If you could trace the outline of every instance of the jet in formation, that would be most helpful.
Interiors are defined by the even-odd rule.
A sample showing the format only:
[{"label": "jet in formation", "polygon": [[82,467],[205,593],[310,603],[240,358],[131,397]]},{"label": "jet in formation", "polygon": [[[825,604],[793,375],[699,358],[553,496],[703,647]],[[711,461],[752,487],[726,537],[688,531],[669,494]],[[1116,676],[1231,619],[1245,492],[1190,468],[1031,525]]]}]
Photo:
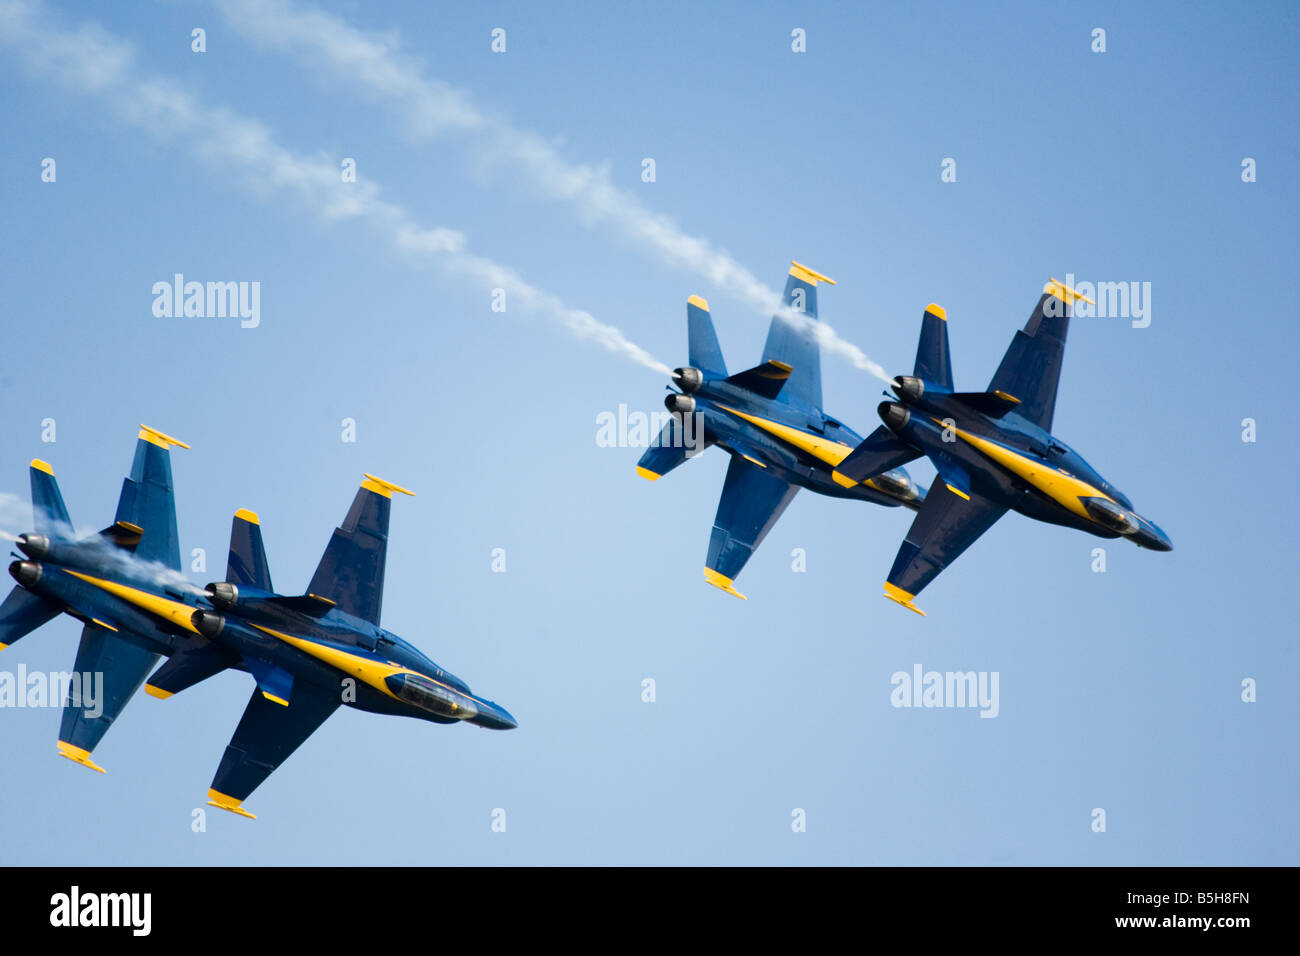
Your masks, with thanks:
[{"label": "jet in formation", "polygon": [[1140,547],[1158,551],[1171,551],[1171,540],[1156,524],[1134,511],[1131,501],[1051,431],[1072,303],[1077,299],[1092,301],[1054,279],[1047,283],[1023,331],[1018,331],[985,392],[956,392],[953,385],[945,310],[931,303],[924,312],[913,374],[894,378],[892,388],[898,399],[877,406],[883,424],[837,466],[837,476],[852,482],[926,455],[939,473],[899,550],[884,587],[885,596],[920,614],[913,598],[1010,509],[1043,522],[1079,529],[1104,538],[1126,537]]},{"label": "jet in formation", "polygon": [[341,526],[335,530],[305,594],[288,596],[274,592],[257,514],[243,509],[234,514],[226,579],[199,589],[182,576],[169,449],[187,444],[142,425],[129,478],[124,482],[114,523],[97,534],[78,538],[49,464],[35,459],[30,468],[35,530],[15,539],[22,554],[8,569],[18,584],[0,606],[0,650],[64,612],[84,624],[73,673],[102,674],[103,688],[92,709],[71,684],[58,737],[58,753],[99,772],[91,753],[143,682],[147,693],[163,700],[229,668],[249,673],[257,685],[217,768],[208,795],[210,804],[249,818],[242,802],[342,704],[374,713],[414,717],[442,724],[466,722],[493,729],[513,729],[517,722],[502,706],[473,694],[467,684],[379,624],[392,495],[411,491],[367,474]]},{"label": "jet in formation", "polygon": [[796,262],[789,271],[780,310],[773,316],[760,365],[735,374],[727,372],[706,300],[693,294],[687,302],[689,366],[673,370],[672,379],[676,388],[664,402],[671,415],[637,465],[637,473],[652,482],[714,444],[731,456],[708,548],[704,571],[706,581],[742,599],[734,580],[801,487],[823,495],[919,509],[926,496],[902,468],[888,466],[851,480],[835,470],[863,441],[856,432],[823,412],[819,347],[811,322],[816,321],[818,283],[835,281]]}]

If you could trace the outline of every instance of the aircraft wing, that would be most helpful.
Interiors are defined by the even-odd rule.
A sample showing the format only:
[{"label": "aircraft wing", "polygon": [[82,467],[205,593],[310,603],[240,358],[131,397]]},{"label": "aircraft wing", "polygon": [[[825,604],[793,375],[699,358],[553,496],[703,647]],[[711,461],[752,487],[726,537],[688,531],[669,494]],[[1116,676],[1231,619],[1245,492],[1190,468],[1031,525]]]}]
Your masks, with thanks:
[{"label": "aircraft wing", "polygon": [[308,593],[331,600],[343,611],[377,625],[380,618],[392,493],[396,491],[409,495],[414,493],[367,474],[341,526],[335,530],[308,588]]},{"label": "aircraft wing", "polygon": [[272,701],[259,688],[254,690],[242,717],[216,771],[208,795],[210,804],[246,816],[253,816],[241,808],[241,803],[291,755],[341,704],[341,691],[325,689],[303,681],[295,685],[287,705]]},{"label": "aircraft wing", "polygon": [[973,491],[963,492],[942,481],[936,481],[932,486],[899,550],[885,585],[885,595],[919,614],[924,614],[911,600],[1000,518],[1008,510]]},{"label": "aircraft wing", "polygon": [[91,622],[84,627],[75,660],[74,674],[78,675],[79,694],[71,685],[63,711],[58,741],[59,753],[95,770],[102,770],[90,760],[90,754],[128,703],[159,659],[159,655],[125,639],[113,627]]},{"label": "aircraft wing", "polygon": [[[820,410],[822,406],[822,390],[820,368],[820,346],[812,332],[779,312],[772,318],[762,356],[763,363],[789,366],[792,370],[780,391],[779,400],[807,410]],[[797,264],[792,264],[782,299],[782,305],[813,320],[817,319],[817,286],[819,281],[834,281]]]},{"label": "aircraft wing", "polygon": [[176,571],[180,570],[180,555],[169,450],[172,446],[188,448],[187,444],[142,424],[130,475],[124,481],[115,520],[139,527],[144,530],[135,549],[136,556],[148,561],[157,561]]},{"label": "aircraft wing", "polygon": [[1015,412],[1047,431],[1051,429],[1070,316],[1070,303],[1077,294],[1054,280],[1047,285],[1024,329],[1016,333],[988,387],[989,393],[997,393],[1018,404]]},{"label": "aircraft wing", "polygon": [[711,535],[704,574],[709,582],[739,597],[744,598],[733,586],[733,581],[794,497],[799,488],[771,474],[763,467],[746,459],[733,456],[730,462]]}]

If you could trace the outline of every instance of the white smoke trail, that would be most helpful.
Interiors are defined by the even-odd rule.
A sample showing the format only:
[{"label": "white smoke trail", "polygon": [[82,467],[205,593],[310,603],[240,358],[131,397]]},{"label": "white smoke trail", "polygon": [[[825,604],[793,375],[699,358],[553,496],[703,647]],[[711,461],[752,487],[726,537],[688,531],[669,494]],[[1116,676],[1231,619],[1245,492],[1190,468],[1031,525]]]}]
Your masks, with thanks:
[{"label": "white smoke trail", "polygon": [[[168,589],[195,597],[207,597],[206,593],[182,574],[160,562],[143,559],[100,536],[96,529],[75,527],[63,522],[53,522],[49,528],[41,530],[48,538],[77,543],[79,555],[83,555],[88,562],[121,582],[151,585],[159,590]],[[30,501],[13,494],[0,491],[0,539],[16,546],[18,535],[34,530],[33,510]]]},{"label": "white smoke trail", "polygon": [[567,161],[547,140],[492,117],[475,105],[468,93],[427,76],[422,64],[402,54],[393,35],[378,36],[360,31],[341,18],[310,5],[278,0],[215,0],[228,25],[260,46],[294,54],[305,66],[326,71],[348,89],[363,89],[373,98],[392,102],[404,114],[411,134],[421,139],[459,132],[476,137],[479,166],[506,167],[511,175],[524,178],[544,197],[571,205],[584,226],[606,225],[630,240],[635,249],[650,249],[670,265],[691,271],[766,315],[780,311],[816,337],[824,349],[888,383],[892,378],[860,348],[840,336],[833,328],[794,311],[781,309],[781,296],[728,254],[703,238],[686,234],[672,219],[648,209],[635,195],[612,184],[607,169]]},{"label": "white smoke trail", "polygon": [[204,105],[173,80],[139,72],[131,46],[93,24],[65,30],[51,25],[48,12],[22,0],[0,0],[0,44],[11,46],[33,73],[48,77],[78,93],[96,96],[107,104],[119,120],[161,138],[173,138],[185,144],[202,159],[219,166],[224,174],[234,168],[243,175],[242,185],[257,193],[273,189],[296,194],[305,207],[326,221],[355,219],[367,222],[396,250],[461,279],[470,275],[486,289],[503,288],[526,310],[547,316],[578,337],[664,375],[669,367],[588,312],[571,308],[554,295],[532,285],[508,267],[466,250],[466,236],[448,228],[420,226],[404,206],[381,198],[381,189],[373,182],[343,183],[335,159],[298,155],[279,144],[265,126],[223,108]]}]

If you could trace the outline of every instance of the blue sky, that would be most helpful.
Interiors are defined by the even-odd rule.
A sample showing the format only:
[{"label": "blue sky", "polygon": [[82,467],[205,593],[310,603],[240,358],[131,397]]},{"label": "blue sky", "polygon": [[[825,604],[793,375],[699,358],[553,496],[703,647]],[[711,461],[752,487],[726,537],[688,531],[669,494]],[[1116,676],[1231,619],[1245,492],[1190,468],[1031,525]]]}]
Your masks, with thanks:
[{"label": "blue sky", "polygon": [[[1289,302],[1297,252],[1297,11],[1290,5],[961,5],[493,4],[453,14],[421,4],[296,4],[283,21],[220,3],[13,6],[1,3],[0,265],[10,342],[0,369],[0,491],[24,497],[30,458],[52,462],[76,523],[97,527],[109,520],[140,421],[190,442],[173,456],[182,552],[207,551],[197,584],[221,577],[232,511],[259,511],[277,587],[302,589],[365,471],[416,490],[394,504],[383,623],[513,712],[520,729],[496,734],[341,711],[249,799],[256,823],[213,811],[200,834],[190,824],[252,687],[247,674],[227,673],[164,703],[140,694],[96,751],[103,777],[55,757],[57,710],[0,710],[4,862],[129,864],[456,863],[1296,864],[1298,857],[1294,578],[1297,421],[1288,365],[1299,345]],[[909,371],[924,305],[947,307],[957,386],[982,389],[1048,277],[1151,283],[1150,326],[1115,317],[1074,320],[1054,428],[1174,539],[1168,555],[1008,516],[921,596],[922,620],[878,596],[910,514],[801,493],[745,570],[740,602],[704,584],[700,572],[726,461],[716,450],[652,485],[634,475],[640,449],[597,447],[601,411],[660,408],[664,376],[566,330],[565,317],[582,310],[669,367],[685,362],[685,297],[704,294],[733,368],[757,361],[767,321],[753,285],[713,269],[725,262],[778,289],[792,258],[838,279],[820,295],[822,318],[891,374]],[[261,321],[154,317],[152,286],[180,272],[195,280],[260,282]],[[1000,713],[891,707],[891,674],[923,669],[999,673]],[[823,361],[826,410],[863,433],[872,428],[882,383],[838,354]],[[0,668],[70,668],[79,627],[67,617],[0,654]],[[307,22],[386,51],[366,74],[316,48]],[[444,243],[429,254],[393,242],[404,225]],[[490,310],[493,270],[510,269],[505,313]],[[462,120],[431,135],[420,122],[452,103]],[[310,179],[355,158],[357,184]],[[359,197],[362,211],[326,217],[330,202]],[[143,89],[172,105],[141,117]],[[191,52],[192,28],[206,29],[206,53]],[[940,182],[943,159],[956,160],[957,182]],[[792,29],[806,30],[806,53],[791,52]],[[257,121],[265,138],[230,136]]]}]

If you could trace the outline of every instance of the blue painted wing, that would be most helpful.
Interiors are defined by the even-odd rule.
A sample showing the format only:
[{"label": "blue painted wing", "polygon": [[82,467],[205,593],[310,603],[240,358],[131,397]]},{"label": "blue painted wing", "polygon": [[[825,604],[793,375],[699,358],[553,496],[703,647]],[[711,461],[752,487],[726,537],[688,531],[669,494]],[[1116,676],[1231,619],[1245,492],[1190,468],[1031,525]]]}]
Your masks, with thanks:
[{"label": "blue painted wing", "polygon": [[111,629],[93,623],[84,626],[75,659],[74,673],[80,675],[81,695],[76,697],[71,686],[62,714],[58,741],[88,752],[93,751],[160,658],[158,654],[130,641]]},{"label": "blue painted wing", "polygon": [[[729,465],[710,540],[706,565],[706,578],[726,590],[731,590],[731,584],[798,491],[798,486],[789,484],[760,466],[742,458],[733,456]],[[709,575],[710,571],[726,581],[720,581]]]},{"label": "blue painted wing", "polygon": [[243,801],[309,737],[341,705],[341,692],[337,688],[329,690],[301,681],[286,706],[268,700],[261,689],[254,690],[243,715],[223,756],[212,782],[210,796],[219,807],[227,804],[222,797],[239,802]]},{"label": "blue painted wing", "polygon": [[910,607],[910,601],[1000,518],[1008,509],[992,502],[972,490],[966,495],[956,493],[942,481],[936,481],[930,490],[900,548],[888,577],[887,594],[891,586],[904,594],[907,600],[901,600],[899,595],[890,595]]}]

